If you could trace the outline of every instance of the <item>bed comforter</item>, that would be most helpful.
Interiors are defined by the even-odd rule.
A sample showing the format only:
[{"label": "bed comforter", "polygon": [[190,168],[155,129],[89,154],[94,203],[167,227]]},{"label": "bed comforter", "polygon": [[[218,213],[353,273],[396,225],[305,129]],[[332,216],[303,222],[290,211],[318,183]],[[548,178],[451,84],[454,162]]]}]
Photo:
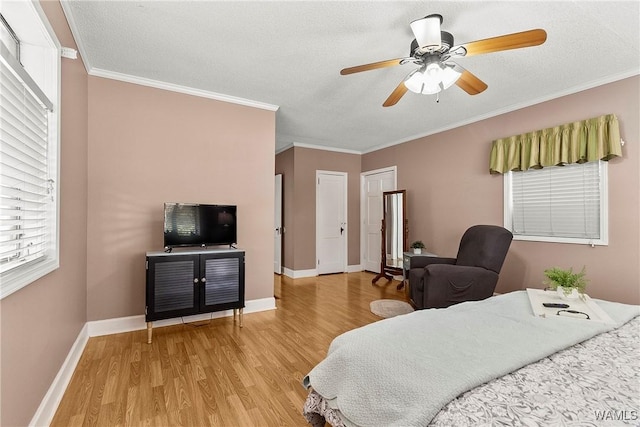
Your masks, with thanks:
[{"label": "bed comforter", "polygon": [[[460,304],[445,310],[426,310],[378,322],[342,335],[332,342],[327,358],[312,370],[303,384],[314,389],[307,404],[316,399],[327,409],[339,411],[339,420],[333,420],[333,425],[389,425],[424,426],[430,423],[445,425],[456,424],[479,424],[468,418],[466,422],[459,418],[494,411],[476,399],[473,410],[453,411],[448,415],[439,411],[456,397],[489,381],[507,374],[601,333],[612,330],[640,314],[640,307],[596,301],[616,322],[614,326],[574,319],[541,319],[533,316],[526,293],[515,292],[484,301]],[[510,405],[511,412],[503,413],[497,408],[496,417],[505,416],[509,425],[514,406]],[[484,403],[501,401],[496,396],[505,394],[492,391]],[[619,413],[603,413],[602,417],[619,417]],[[615,409],[619,411],[634,411],[632,407]],[[533,383],[515,382],[522,386]],[[530,414],[535,419],[536,411]]]}]

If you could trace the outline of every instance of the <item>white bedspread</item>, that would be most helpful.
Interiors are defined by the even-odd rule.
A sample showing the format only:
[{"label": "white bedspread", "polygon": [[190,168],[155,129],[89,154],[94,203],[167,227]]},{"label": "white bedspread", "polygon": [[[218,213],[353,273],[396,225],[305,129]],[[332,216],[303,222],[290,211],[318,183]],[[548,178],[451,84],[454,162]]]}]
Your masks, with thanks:
[{"label": "white bedspread", "polygon": [[312,387],[334,407],[339,409],[347,424],[363,426],[426,426],[443,406],[460,394],[488,381],[506,374],[584,340],[620,325],[640,314],[640,307],[600,301],[596,301],[618,324],[613,326],[578,319],[560,318],[545,319],[534,317],[525,292],[514,292],[483,301],[463,303],[443,310],[424,310],[382,321],[348,332],[336,338],[331,345],[326,359],[316,366],[304,380],[304,386]]}]

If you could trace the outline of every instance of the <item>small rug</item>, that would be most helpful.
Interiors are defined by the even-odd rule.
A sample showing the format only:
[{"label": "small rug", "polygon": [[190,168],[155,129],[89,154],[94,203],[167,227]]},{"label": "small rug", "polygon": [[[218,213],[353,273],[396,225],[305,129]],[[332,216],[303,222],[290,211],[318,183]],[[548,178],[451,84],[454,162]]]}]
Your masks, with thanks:
[{"label": "small rug", "polygon": [[413,312],[414,310],[410,304],[406,302],[398,300],[388,299],[382,299],[370,302],[370,309],[372,313],[383,318],[388,318],[396,316]]}]

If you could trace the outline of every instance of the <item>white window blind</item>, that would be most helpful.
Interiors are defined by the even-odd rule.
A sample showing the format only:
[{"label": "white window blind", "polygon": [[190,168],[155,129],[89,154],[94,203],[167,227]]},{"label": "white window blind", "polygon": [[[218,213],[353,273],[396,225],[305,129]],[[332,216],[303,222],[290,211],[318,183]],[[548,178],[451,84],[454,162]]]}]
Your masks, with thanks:
[{"label": "white window blind", "polygon": [[[58,190],[55,186],[59,172],[60,45],[38,2],[3,2],[0,23],[5,30],[0,38],[0,300],[10,295],[59,267],[59,248],[58,219],[59,209]],[[29,43],[21,42],[25,36]]]},{"label": "white window blind", "polygon": [[598,244],[607,244],[606,219],[606,162],[599,161],[568,165],[521,172],[511,172],[505,175],[505,226],[513,231],[514,237],[523,240],[535,240]]},{"label": "white window blind", "polygon": [[48,163],[48,110],[29,89],[5,60],[0,62],[0,167],[0,274],[44,256],[47,248],[48,238],[48,215],[52,201],[53,180],[49,178]]}]

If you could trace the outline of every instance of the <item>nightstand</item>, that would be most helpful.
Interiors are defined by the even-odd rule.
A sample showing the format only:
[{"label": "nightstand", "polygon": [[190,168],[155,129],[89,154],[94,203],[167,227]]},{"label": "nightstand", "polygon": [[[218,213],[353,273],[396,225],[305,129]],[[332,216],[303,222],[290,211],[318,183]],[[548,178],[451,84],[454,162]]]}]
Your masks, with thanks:
[{"label": "nightstand", "polygon": [[409,295],[408,276],[408,271],[413,268],[418,264],[420,258],[427,257],[437,257],[437,255],[432,253],[422,251],[420,254],[416,254],[413,252],[403,252],[403,282],[397,287],[401,290],[404,285],[406,295]]}]

